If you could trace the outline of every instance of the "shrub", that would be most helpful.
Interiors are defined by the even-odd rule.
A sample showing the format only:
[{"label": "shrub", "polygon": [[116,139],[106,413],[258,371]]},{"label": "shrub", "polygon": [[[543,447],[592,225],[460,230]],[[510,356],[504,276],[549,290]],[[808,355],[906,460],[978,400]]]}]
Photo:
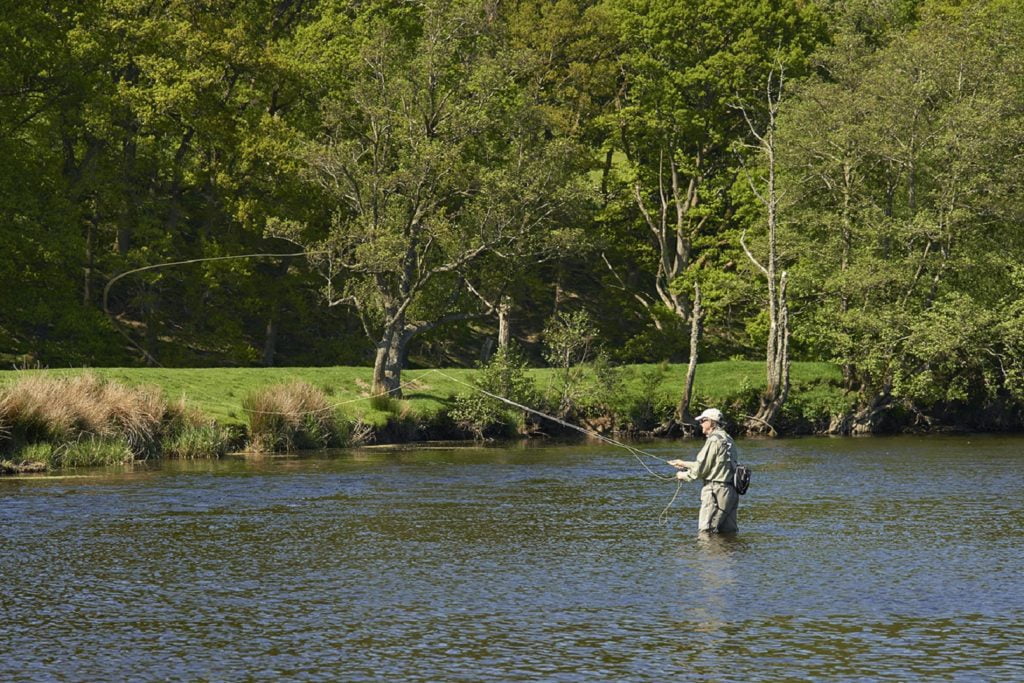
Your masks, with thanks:
[{"label": "shrub", "polygon": [[851,412],[855,407],[855,396],[844,392],[839,388],[824,382],[810,382],[808,383],[794,383],[782,411],[783,417],[792,422],[806,422],[816,431],[824,431],[833,419]]},{"label": "shrub", "polygon": [[555,381],[554,392],[559,416],[566,417],[575,410],[578,404],[585,394],[584,387],[585,371],[582,365],[589,359],[597,332],[588,314],[584,311],[570,313],[559,313],[549,320],[544,329],[544,357],[555,371]]},{"label": "shrub", "polygon": [[656,366],[641,368],[635,381],[637,389],[629,394],[624,407],[629,422],[636,429],[649,429],[667,420],[671,415],[675,408],[667,403],[664,395],[661,389],[668,376],[668,365],[663,363]]},{"label": "shrub", "polygon": [[[476,387],[495,395],[529,407],[535,406],[539,399],[535,383],[526,373],[527,366],[524,358],[517,348],[511,345],[499,349],[489,361],[481,367],[474,381]],[[483,439],[488,432],[503,431],[513,431],[526,432],[530,416],[522,410],[480,392],[456,397],[451,417],[459,427],[473,433],[476,438]]]}]

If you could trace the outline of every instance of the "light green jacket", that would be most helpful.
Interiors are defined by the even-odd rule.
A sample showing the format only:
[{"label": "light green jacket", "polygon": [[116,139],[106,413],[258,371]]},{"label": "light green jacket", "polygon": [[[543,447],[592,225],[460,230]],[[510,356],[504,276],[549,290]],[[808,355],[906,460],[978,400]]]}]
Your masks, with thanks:
[{"label": "light green jacket", "polygon": [[729,451],[730,447],[732,451],[732,462],[736,461],[736,450],[732,439],[725,430],[719,427],[708,436],[704,445],[692,463],[686,463],[690,466],[684,470],[684,481],[691,481],[702,478],[706,483],[731,481],[733,471],[730,462]]}]

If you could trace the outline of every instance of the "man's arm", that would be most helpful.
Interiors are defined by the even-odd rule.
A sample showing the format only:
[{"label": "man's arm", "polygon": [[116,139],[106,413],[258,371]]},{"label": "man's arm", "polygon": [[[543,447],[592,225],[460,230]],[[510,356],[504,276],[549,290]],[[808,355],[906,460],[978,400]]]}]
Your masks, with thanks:
[{"label": "man's arm", "polygon": [[694,461],[677,460],[669,461],[670,464],[676,467],[680,470],[675,474],[677,479],[685,481],[692,481],[700,477],[704,468],[705,461],[713,440],[708,439],[705,443],[697,455]]},{"label": "man's arm", "polygon": [[677,472],[675,478],[686,481],[691,481],[699,479],[706,479],[713,469],[715,464],[726,451],[726,441],[712,433],[708,438],[696,458],[695,462],[678,461],[688,465],[687,469]]}]

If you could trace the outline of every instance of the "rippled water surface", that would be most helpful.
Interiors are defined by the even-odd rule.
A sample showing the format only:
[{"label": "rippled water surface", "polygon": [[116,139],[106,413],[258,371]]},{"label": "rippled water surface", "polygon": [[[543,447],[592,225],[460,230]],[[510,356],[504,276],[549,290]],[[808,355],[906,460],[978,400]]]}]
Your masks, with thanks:
[{"label": "rippled water surface", "polygon": [[[1024,438],[993,437],[740,441],[742,457],[756,469],[751,492],[742,498],[738,537],[697,539],[698,484],[685,486],[663,525],[658,520],[676,485],[652,477],[623,449],[588,446],[371,450],[313,458],[166,464],[157,468],[51,477],[0,479],[0,680],[664,681],[669,680],[1022,680],[1024,666]],[[697,444],[661,442],[648,447],[664,458],[692,454]]]}]

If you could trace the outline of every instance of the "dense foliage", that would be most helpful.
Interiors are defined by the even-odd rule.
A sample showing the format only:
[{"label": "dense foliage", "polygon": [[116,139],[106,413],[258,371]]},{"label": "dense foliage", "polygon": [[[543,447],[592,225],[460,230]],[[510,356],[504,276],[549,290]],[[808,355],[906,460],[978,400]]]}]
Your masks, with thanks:
[{"label": "dense foliage", "polygon": [[[6,365],[373,365],[377,386],[399,388],[403,366],[475,365],[491,355],[499,329],[508,330],[534,366],[549,361],[548,321],[584,311],[596,331],[594,351],[614,363],[686,361],[694,281],[700,282],[705,314],[702,359],[764,358],[768,302],[760,277],[740,246],[766,254],[765,209],[755,190],[767,167],[750,134],[766,125],[766,88],[780,80],[773,174],[778,187],[779,266],[788,272],[793,359],[838,362],[861,410],[848,416],[850,430],[902,409],[917,410],[922,420],[983,408],[994,425],[1020,424],[1024,392],[1024,192],[1024,5],[1018,0],[837,1],[827,0],[456,0],[286,0],[230,3],[24,0],[0,16],[0,358]],[[132,270],[181,260],[186,263],[112,278]]]}]

